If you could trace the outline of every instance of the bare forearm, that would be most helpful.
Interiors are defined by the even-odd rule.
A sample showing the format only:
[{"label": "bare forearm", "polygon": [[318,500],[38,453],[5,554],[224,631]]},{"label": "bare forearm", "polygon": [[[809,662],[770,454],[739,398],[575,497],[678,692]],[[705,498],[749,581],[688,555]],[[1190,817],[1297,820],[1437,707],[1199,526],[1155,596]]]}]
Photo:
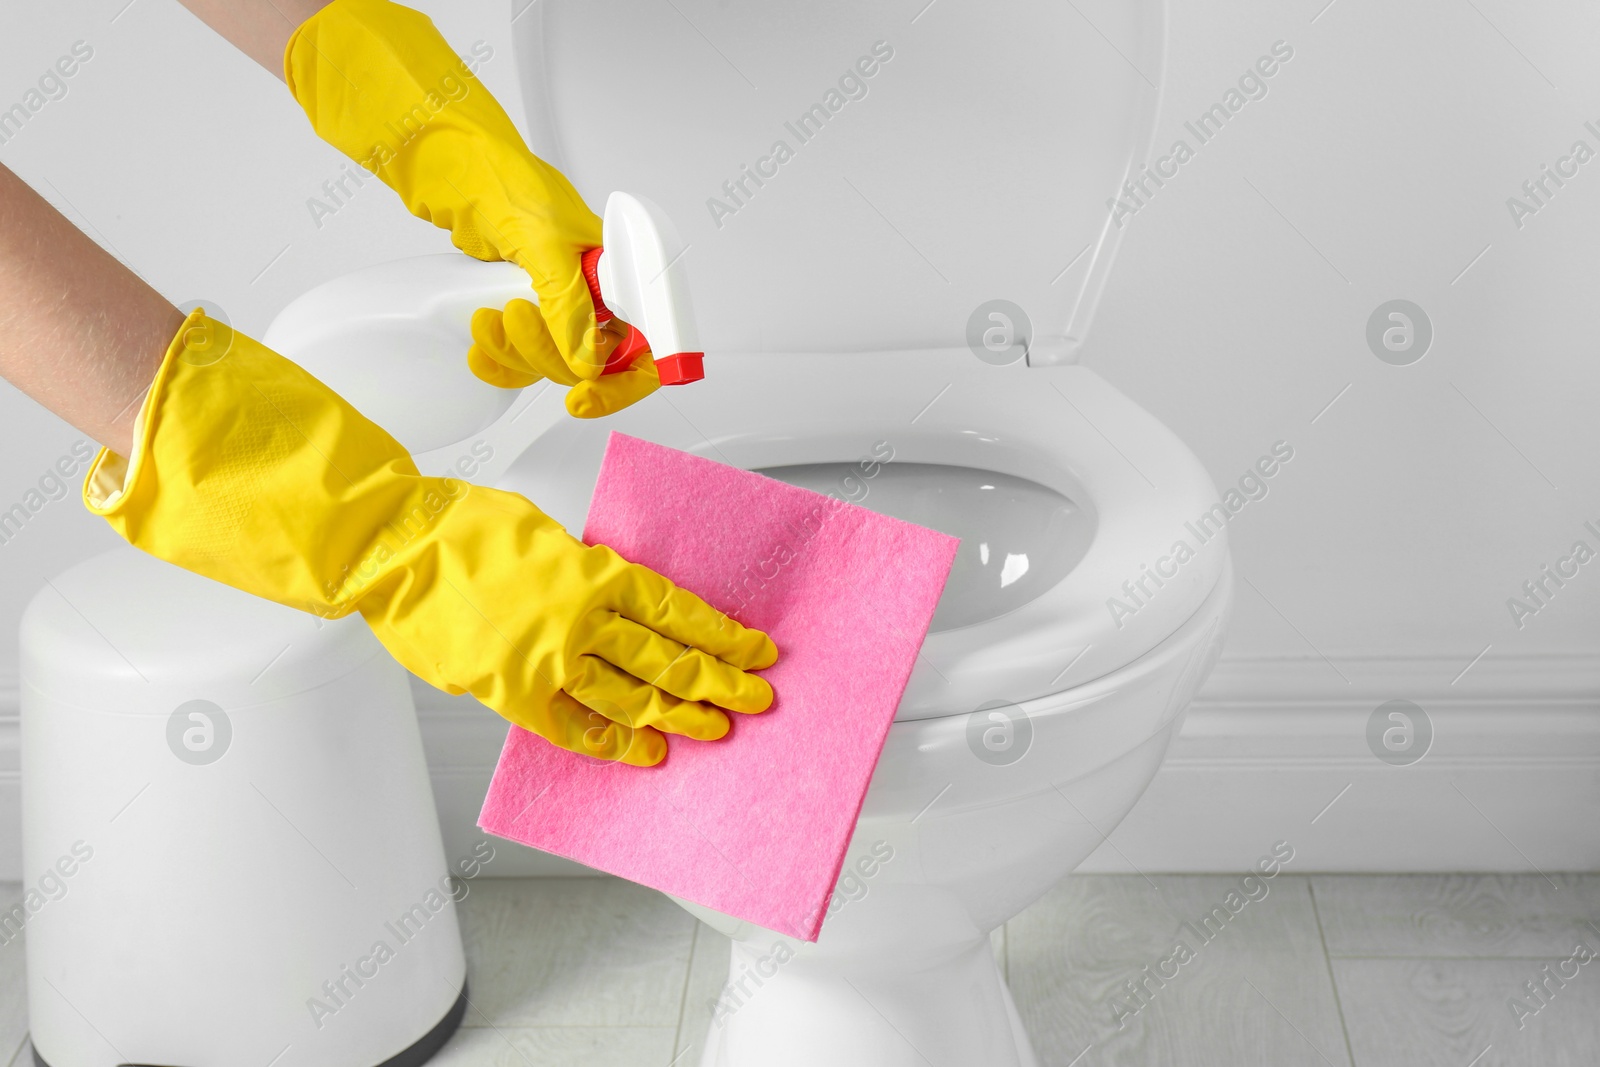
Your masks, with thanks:
[{"label": "bare forearm", "polygon": [[0,375],[68,422],[116,452],[128,456],[132,443],[132,427],[139,405],[184,317],[174,306],[75,227],[8,169],[0,164]]},{"label": "bare forearm", "polygon": [[283,79],[283,57],[286,45],[294,30],[327,4],[330,0],[180,0],[184,7],[251,58],[279,78]]}]

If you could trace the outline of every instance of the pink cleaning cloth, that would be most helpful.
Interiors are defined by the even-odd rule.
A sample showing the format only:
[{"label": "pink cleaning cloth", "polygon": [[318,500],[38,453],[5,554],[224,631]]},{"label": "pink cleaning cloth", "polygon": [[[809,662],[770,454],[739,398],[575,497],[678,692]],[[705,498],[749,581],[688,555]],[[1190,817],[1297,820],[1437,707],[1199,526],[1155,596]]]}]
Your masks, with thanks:
[{"label": "pink cleaning cloth", "polygon": [[759,715],[730,714],[732,730],[712,743],[669,735],[667,759],[654,768],[638,768],[569,752],[515,726],[510,729],[478,822],[483,829],[804,940],[816,939],[875,765],[956,553],[958,539],[811,491],[636,438],[611,434],[583,537],[664,574],[740,622],[771,634],[781,658],[762,674],[776,691],[773,707]]}]

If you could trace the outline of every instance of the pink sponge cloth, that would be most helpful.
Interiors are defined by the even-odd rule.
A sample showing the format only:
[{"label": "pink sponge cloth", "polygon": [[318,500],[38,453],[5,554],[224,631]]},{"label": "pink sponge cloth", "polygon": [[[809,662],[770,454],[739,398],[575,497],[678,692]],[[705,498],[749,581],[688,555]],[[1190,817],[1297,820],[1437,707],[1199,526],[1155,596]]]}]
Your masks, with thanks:
[{"label": "pink sponge cloth", "polygon": [[615,432],[610,438],[584,534],[588,543],[601,543],[667,576],[739,621],[770,633],[781,653],[778,662],[763,673],[777,694],[772,708],[757,716],[733,714],[730,734],[714,743],[669,736],[665,762],[643,769],[567,752],[519,728],[511,727],[480,816],[482,829],[805,940],[816,939],[874,767],[956,553],[957,539],[817,493]]}]

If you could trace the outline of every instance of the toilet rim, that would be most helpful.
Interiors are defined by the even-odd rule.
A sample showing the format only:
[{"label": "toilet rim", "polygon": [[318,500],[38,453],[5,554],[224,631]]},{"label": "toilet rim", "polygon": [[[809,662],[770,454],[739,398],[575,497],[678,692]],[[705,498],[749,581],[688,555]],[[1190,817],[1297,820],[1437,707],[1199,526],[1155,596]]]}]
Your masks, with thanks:
[{"label": "toilet rim", "polygon": [[[1206,633],[1225,621],[1232,608],[1234,568],[1231,559],[1226,561],[1217,581],[1199,606],[1157,645],[1124,665],[1098,677],[1005,706],[1023,712],[1035,721],[1080,716],[1088,707],[1114,696],[1135,680],[1159,669],[1189,646],[1203,641]],[[898,732],[912,737],[925,726],[932,726],[936,720],[897,721],[891,729],[891,738]]]},{"label": "toilet rim", "polygon": [[[992,765],[975,760],[972,747],[973,714],[895,722],[891,727],[872,784],[863,819],[961,816],[1057,789],[1089,777],[1155,738],[1176,731],[1189,703],[1180,697],[1210,668],[1231,613],[1234,595],[1231,563],[1199,609],[1161,643],[1129,664],[1089,682],[1000,709],[1028,723],[1029,745],[1017,761]],[[1117,700],[1153,686],[1164,695],[1158,711],[1146,700]],[[942,797],[936,809],[924,811],[935,793]],[[957,785],[947,794],[941,792],[950,782]]]}]

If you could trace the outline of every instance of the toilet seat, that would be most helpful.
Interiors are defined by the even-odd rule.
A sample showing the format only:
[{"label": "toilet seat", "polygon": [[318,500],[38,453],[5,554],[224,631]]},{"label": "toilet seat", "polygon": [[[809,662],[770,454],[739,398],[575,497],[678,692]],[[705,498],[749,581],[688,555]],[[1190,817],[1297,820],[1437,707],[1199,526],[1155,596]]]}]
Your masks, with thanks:
[{"label": "toilet seat", "polygon": [[[1001,616],[928,636],[896,717],[902,720],[968,713],[984,704],[1019,702],[1061,691],[1121,668],[1158,645],[1195,612],[1217,585],[1227,559],[1225,527],[1201,545],[1194,523],[1218,501],[1210,477],[1172,432],[1085,367],[988,366],[964,350],[885,353],[749,354],[708,362],[708,378],[691,388],[656,396],[598,424],[566,419],[533,438],[499,484],[523,493],[578,534],[609,431],[623,432],[748,469],[805,463],[855,461],[881,440],[893,446],[894,462],[940,464],[989,470],[1031,480],[1093,510],[1098,522],[1088,552],[1065,577],[1036,598]],[[1181,539],[1196,551],[1179,566],[1170,551]],[[1148,571],[1164,558],[1171,576],[1157,584]],[[1130,596],[1122,584],[1142,582],[1145,591]],[[1111,597],[1135,609],[1112,613]]]}]

